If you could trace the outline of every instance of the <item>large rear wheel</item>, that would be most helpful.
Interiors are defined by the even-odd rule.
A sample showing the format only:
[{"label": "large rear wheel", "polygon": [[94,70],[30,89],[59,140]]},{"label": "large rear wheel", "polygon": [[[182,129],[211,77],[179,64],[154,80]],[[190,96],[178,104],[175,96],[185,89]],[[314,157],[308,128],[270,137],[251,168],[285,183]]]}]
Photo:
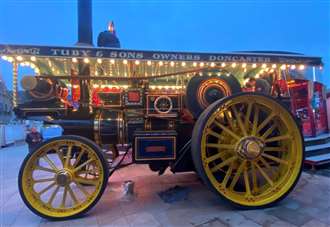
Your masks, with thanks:
[{"label": "large rear wheel", "polygon": [[214,191],[226,200],[241,207],[248,208],[256,208],[269,206],[283,199],[293,188],[298,180],[301,173],[304,154],[303,138],[292,114],[281,104],[271,97],[250,93],[241,93],[218,101],[209,106],[201,115],[195,125],[192,138],[192,156],[197,171],[205,183]]},{"label": "large rear wheel", "polygon": [[94,206],[100,198],[107,184],[108,174],[107,164],[99,148],[91,141],[85,138],[77,136],[62,136],[50,140],[40,145],[33,153],[29,153],[22,164],[19,175],[19,189],[21,197],[30,210],[42,217],[53,219],[59,219],[72,218],[80,215],[86,212]]}]

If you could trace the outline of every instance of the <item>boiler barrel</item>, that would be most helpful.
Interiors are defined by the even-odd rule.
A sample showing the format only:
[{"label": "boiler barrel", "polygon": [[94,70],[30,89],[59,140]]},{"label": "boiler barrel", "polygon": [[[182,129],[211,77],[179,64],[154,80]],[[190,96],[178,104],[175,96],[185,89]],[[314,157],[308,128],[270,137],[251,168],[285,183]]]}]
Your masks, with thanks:
[{"label": "boiler barrel", "polygon": [[121,144],[125,143],[126,139],[126,130],[124,116],[123,111],[117,110],[109,110],[103,109],[98,112],[95,117],[94,122],[94,135],[95,141],[99,144]]},{"label": "boiler barrel", "polygon": [[63,129],[65,135],[77,135],[86,137],[94,141],[100,145],[111,144],[123,144],[127,142],[127,136],[124,115],[123,111],[117,110],[111,110],[103,109],[98,111],[95,115],[91,115],[88,119],[76,119],[80,116],[77,116],[78,112],[74,115],[69,118],[65,119],[51,120],[44,123],[55,124],[60,125]]}]

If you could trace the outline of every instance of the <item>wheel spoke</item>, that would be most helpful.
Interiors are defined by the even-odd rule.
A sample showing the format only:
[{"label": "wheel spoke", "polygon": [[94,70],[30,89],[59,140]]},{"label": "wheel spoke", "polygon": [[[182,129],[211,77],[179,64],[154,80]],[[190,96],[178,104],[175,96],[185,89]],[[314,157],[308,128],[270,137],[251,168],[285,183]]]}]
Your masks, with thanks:
[{"label": "wheel spoke", "polygon": [[65,162],[63,154],[61,150],[57,148],[56,150],[56,154],[57,154],[61,162],[63,167],[64,167],[64,162]]},{"label": "wheel spoke", "polygon": [[272,187],[274,184],[273,182],[264,170],[256,163],[255,164],[255,165],[259,171],[266,180]]},{"label": "wheel spoke", "polygon": [[35,167],[35,170],[40,170],[53,173],[57,173],[56,172],[54,169],[50,169],[39,165]]},{"label": "wheel spoke", "polygon": [[79,204],[79,202],[72,189],[70,186],[70,185],[67,186],[68,190],[68,191],[70,195],[73,200],[75,205]]},{"label": "wheel spoke", "polygon": [[56,171],[58,171],[58,169],[55,164],[54,164],[52,160],[50,160],[48,156],[47,157],[47,153],[46,155],[42,157],[49,165],[50,167]]},{"label": "wheel spoke", "polygon": [[64,190],[62,200],[60,207],[64,208],[65,206],[66,199],[68,190],[67,187],[68,186],[64,187]]},{"label": "wheel spoke", "polygon": [[39,179],[32,181],[35,183],[40,183],[52,181],[55,181],[55,178],[53,177],[51,178]]},{"label": "wheel spoke", "polygon": [[287,134],[288,135],[285,135],[273,137],[270,138],[265,140],[265,143],[273,142],[278,141],[291,139],[291,136]]},{"label": "wheel spoke", "polygon": [[237,159],[237,157],[235,156],[233,156],[224,161],[218,164],[212,168],[211,169],[212,172],[214,172],[222,168],[223,167],[228,165]]},{"label": "wheel spoke", "polygon": [[267,138],[274,130],[277,126],[278,125],[274,124],[269,128],[268,128],[266,132],[262,135],[262,139],[264,140],[267,139]]},{"label": "wheel spoke", "polygon": [[64,167],[65,168],[69,167],[70,165],[71,156],[73,147],[72,145],[70,146],[68,146],[65,160]]},{"label": "wheel spoke", "polygon": [[56,185],[56,182],[53,182],[53,183],[49,185],[45,188],[39,192],[38,193],[39,196],[41,196],[41,195],[49,190]]},{"label": "wheel spoke", "polygon": [[214,130],[208,129],[207,130],[207,134],[210,135],[211,135],[219,139],[222,139],[220,134],[216,132],[212,131]]},{"label": "wheel spoke", "polygon": [[234,188],[236,184],[239,179],[240,176],[242,172],[244,167],[245,167],[246,161],[245,159],[240,165],[237,170],[233,179],[229,187],[230,187],[231,190],[233,190],[233,188]]},{"label": "wheel spoke", "polygon": [[96,160],[92,159],[89,159],[89,160],[83,163],[74,169],[73,172],[76,172],[85,166],[94,161]]},{"label": "wheel spoke", "polygon": [[244,172],[244,178],[246,193],[247,195],[251,195],[251,191],[250,186],[249,177],[247,167],[247,165],[245,165]]},{"label": "wheel spoke", "polygon": [[275,116],[275,115],[276,114],[272,113],[258,126],[256,133],[257,133],[267,125]]},{"label": "wheel spoke", "polygon": [[244,136],[247,136],[247,132],[245,127],[244,126],[241,118],[239,113],[237,111],[236,106],[232,106],[233,111],[236,118],[239,126],[241,130],[242,131]]},{"label": "wheel spoke", "polygon": [[249,128],[248,126],[250,121],[250,117],[253,105],[253,103],[251,102],[249,102],[247,108],[246,114],[244,118],[245,122],[244,123],[245,128],[249,129],[247,128]]},{"label": "wheel spoke", "polygon": [[88,192],[84,187],[85,186],[82,186],[79,182],[75,182],[75,183],[80,190],[81,191],[85,194],[86,197],[89,197],[90,194]]},{"label": "wheel spoke", "polygon": [[81,184],[92,185],[96,185],[98,184],[98,180],[96,179],[97,180],[93,179],[89,179],[77,177],[77,178],[74,179],[74,181],[79,183]]},{"label": "wheel spoke", "polygon": [[235,147],[235,145],[229,144],[223,144],[211,143],[207,143],[206,146],[212,148],[226,149],[233,150]]},{"label": "wheel spoke", "polygon": [[251,171],[252,177],[253,191],[255,194],[258,190],[258,183],[256,170],[254,162],[251,162]]},{"label": "wheel spoke", "polygon": [[81,170],[83,171],[79,171],[75,174],[82,175],[80,174],[85,174],[85,177],[89,176],[87,175],[98,176],[98,174],[96,170],[95,172],[92,170]]},{"label": "wheel spoke", "polygon": [[232,115],[233,114],[229,115],[229,110],[225,110],[224,113],[229,125],[233,130],[234,128],[234,127],[232,119]]},{"label": "wheel spoke", "polygon": [[82,157],[85,152],[84,150],[81,150],[78,156],[77,156],[75,161],[73,165],[75,167],[80,161]]},{"label": "wheel spoke", "polygon": [[283,147],[266,147],[265,146],[264,151],[273,152],[274,151],[279,152],[283,152],[287,151],[287,149]]},{"label": "wheel spoke", "polygon": [[90,173],[89,165],[86,166],[85,175],[86,180],[87,178],[87,177]]},{"label": "wheel spoke", "polygon": [[226,132],[230,135],[237,140],[238,140],[241,138],[231,130],[219,122],[220,121],[215,120],[214,123],[220,128],[224,131]]},{"label": "wheel spoke", "polygon": [[60,186],[57,186],[56,188],[51,195],[50,198],[47,203],[49,205],[51,205],[54,199],[57,194],[57,193],[59,190]]},{"label": "wheel spoke", "polygon": [[283,164],[288,165],[288,161],[284,160],[268,154],[262,153],[261,155],[264,157],[274,161],[278,163],[279,163]]},{"label": "wheel spoke", "polygon": [[222,182],[221,183],[223,187],[226,187],[227,184],[229,179],[230,179],[234,165],[234,163],[232,162],[228,169],[224,178]]},{"label": "wheel spoke", "polygon": [[256,135],[257,129],[259,118],[259,107],[257,106],[256,105],[253,119],[253,124],[252,133],[250,134],[255,135]]},{"label": "wheel spoke", "polygon": [[218,153],[213,155],[207,158],[205,161],[207,164],[220,158],[223,159],[224,159],[225,155],[225,152],[220,152]]},{"label": "wheel spoke", "polygon": [[274,177],[274,171],[267,161],[262,157],[261,157],[259,158],[263,165],[268,169],[269,169],[269,170]]}]

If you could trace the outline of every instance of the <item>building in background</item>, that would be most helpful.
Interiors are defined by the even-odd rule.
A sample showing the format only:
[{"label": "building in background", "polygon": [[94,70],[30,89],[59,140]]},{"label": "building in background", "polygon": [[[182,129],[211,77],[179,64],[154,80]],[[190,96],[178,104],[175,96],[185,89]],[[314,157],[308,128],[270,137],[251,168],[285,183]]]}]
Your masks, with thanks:
[{"label": "building in background", "polygon": [[5,124],[10,122],[13,117],[12,106],[12,101],[11,94],[7,89],[5,84],[2,78],[2,76],[0,73],[0,124]]}]

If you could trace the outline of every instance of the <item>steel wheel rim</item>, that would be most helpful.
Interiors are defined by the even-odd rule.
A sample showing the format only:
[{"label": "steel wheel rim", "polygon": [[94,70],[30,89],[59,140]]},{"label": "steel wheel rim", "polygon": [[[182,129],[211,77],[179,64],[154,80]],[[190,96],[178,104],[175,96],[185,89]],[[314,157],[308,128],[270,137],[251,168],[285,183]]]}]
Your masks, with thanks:
[{"label": "steel wheel rim", "polygon": [[[104,172],[101,161],[93,148],[83,143],[76,140],[66,139],[54,141],[46,144],[34,152],[25,164],[21,179],[22,192],[24,193],[24,198],[29,205],[35,210],[40,213],[47,216],[56,218],[73,216],[82,212],[89,208],[97,198],[101,191],[104,177]],[[68,159],[65,157],[71,157]]]},{"label": "steel wheel rim", "polygon": [[[249,95],[244,95],[228,99],[210,115],[204,126],[201,141],[201,158],[204,171],[208,179],[212,185],[220,194],[234,203],[246,206],[262,206],[278,200],[289,191],[295,183],[300,173],[303,155],[303,146],[300,132],[290,113],[275,101],[269,98],[263,96]],[[242,154],[241,149],[249,147],[254,152],[245,152],[249,155]],[[260,145],[260,150],[258,154],[254,149]],[[250,137],[257,140],[250,144]]]}]

